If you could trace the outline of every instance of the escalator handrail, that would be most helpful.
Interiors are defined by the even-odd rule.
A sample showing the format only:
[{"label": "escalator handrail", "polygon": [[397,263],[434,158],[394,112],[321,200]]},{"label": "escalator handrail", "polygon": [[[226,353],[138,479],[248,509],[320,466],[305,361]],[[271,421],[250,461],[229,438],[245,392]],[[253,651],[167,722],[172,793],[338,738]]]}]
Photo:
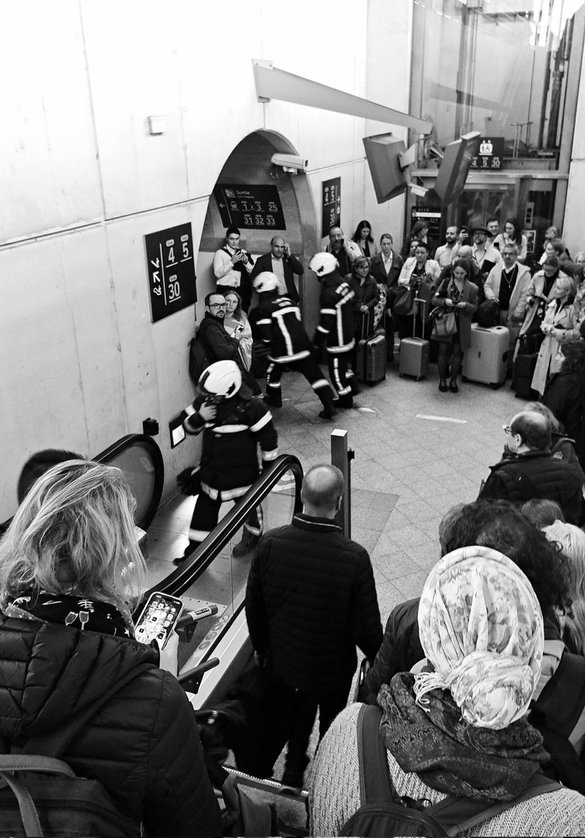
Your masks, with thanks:
[{"label": "escalator handrail", "polygon": [[181,566],[175,571],[144,594],[142,602],[154,591],[159,591],[180,597],[209,566],[223,547],[243,524],[251,511],[263,501],[287,472],[292,472],[295,478],[295,494],[294,513],[300,511],[302,506],[301,497],[301,485],[303,477],[303,468],[299,458],[290,454],[283,454],[276,458],[262,473],[256,482],[247,493],[221,520],[213,531],[185,562],[185,566]]},{"label": "escalator handrail", "polygon": [[154,486],[151,500],[146,511],[140,520],[134,522],[144,530],[147,530],[155,516],[161,499],[164,485],[164,463],[161,451],[157,443],[152,437],[145,434],[138,434],[132,433],[119,439],[92,459],[103,464],[107,464],[126,449],[138,444],[147,449],[153,460],[154,466]]}]

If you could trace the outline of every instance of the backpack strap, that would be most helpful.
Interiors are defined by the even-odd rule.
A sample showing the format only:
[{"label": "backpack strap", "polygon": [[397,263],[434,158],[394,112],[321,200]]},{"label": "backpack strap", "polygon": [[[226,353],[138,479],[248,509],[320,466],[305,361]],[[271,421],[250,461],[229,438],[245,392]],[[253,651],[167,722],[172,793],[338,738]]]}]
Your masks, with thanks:
[{"label": "backpack strap", "polygon": [[396,793],[391,782],[388,765],[386,748],[379,734],[379,728],[382,715],[381,708],[375,705],[364,705],[360,707],[357,724],[357,734],[361,805],[384,802],[396,801]]},{"label": "backpack strap", "polygon": [[524,792],[512,800],[495,802],[475,800],[469,798],[449,796],[425,810],[425,814],[438,822],[447,834],[452,838],[460,833],[467,831],[505,811],[514,807],[518,804],[537,796],[559,790],[562,786],[555,781],[550,779],[541,773],[537,773],[533,776]]}]

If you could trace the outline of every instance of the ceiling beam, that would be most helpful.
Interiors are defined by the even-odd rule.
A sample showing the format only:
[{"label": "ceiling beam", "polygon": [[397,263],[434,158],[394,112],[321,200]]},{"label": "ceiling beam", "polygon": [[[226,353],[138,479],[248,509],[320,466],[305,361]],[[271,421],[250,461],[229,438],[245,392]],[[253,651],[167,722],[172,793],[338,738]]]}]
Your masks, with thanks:
[{"label": "ceiling beam", "polygon": [[432,122],[418,118],[371,101],[353,95],[288,72],[275,67],[269,62],[253,59],[253,65],[258,101],[265,102],[275,99],[335,112],[412,129],[422,134],[429,134],[432,128]]}]

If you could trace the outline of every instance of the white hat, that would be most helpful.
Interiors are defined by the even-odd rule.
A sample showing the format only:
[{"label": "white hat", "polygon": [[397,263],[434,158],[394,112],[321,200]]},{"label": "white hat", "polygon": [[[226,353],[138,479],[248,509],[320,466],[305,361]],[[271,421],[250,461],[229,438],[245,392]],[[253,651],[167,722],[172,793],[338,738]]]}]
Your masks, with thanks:
[{"label": "white hat", "polygon": [[231,398],[240,390],[242,383],[242,377],[241,372],[238,366],[234,361],[228,360],[224,360],[213,363],[205,369],[199,378],[198,383],[199,389],[205,394],[216,396],[221,396],[227,399]]},{"label": "white hat", "polygon": [[333,254],[325,252],[319,252],[312,259],[309,266],[312,271],[319,277],[321,277],[334,272],[338,266],[338,262]]},{"label": "white hat", "polygon": [[259,293],[267,292],[277,290],[280,285],[279,280],[275,273],[268,271],[260,272],[253,281],[253,288]]}]

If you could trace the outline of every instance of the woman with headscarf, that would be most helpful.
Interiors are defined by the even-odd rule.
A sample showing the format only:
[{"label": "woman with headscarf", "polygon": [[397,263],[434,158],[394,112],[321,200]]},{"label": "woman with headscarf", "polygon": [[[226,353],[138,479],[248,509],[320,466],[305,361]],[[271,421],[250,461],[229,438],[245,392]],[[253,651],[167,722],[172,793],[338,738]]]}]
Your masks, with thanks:
[{"label": "woman with headscarf", "polygon": [[[536,595],[524,572],[505,555],[487,547],[472,546],[455,550],[439,560],[425,582],[418,610],[418,628],[426,660],[419,672],[397,673],[388,684],[383,684],[377,700],[383,712],[379,733],[386,746],[390,777],[398,795],[436,803],[446,795],[455,795],[489,804],[505,803],[523,795],[540,773],[542,764],[547,758],[539,732],[526,721],[530,703],[539,682],[544,642],[543,617]],[[310,798],[312,814],[311,834],[336,835],[360,804],[360,783],[356,728],[360,704],[354,704],[340,714],[321,743],[314,766]],[[564,836],[582,834],[585,829],[585,797],[561,786],[516,804],[509,803],[505,810],[465,832],[469,835]]]}]

